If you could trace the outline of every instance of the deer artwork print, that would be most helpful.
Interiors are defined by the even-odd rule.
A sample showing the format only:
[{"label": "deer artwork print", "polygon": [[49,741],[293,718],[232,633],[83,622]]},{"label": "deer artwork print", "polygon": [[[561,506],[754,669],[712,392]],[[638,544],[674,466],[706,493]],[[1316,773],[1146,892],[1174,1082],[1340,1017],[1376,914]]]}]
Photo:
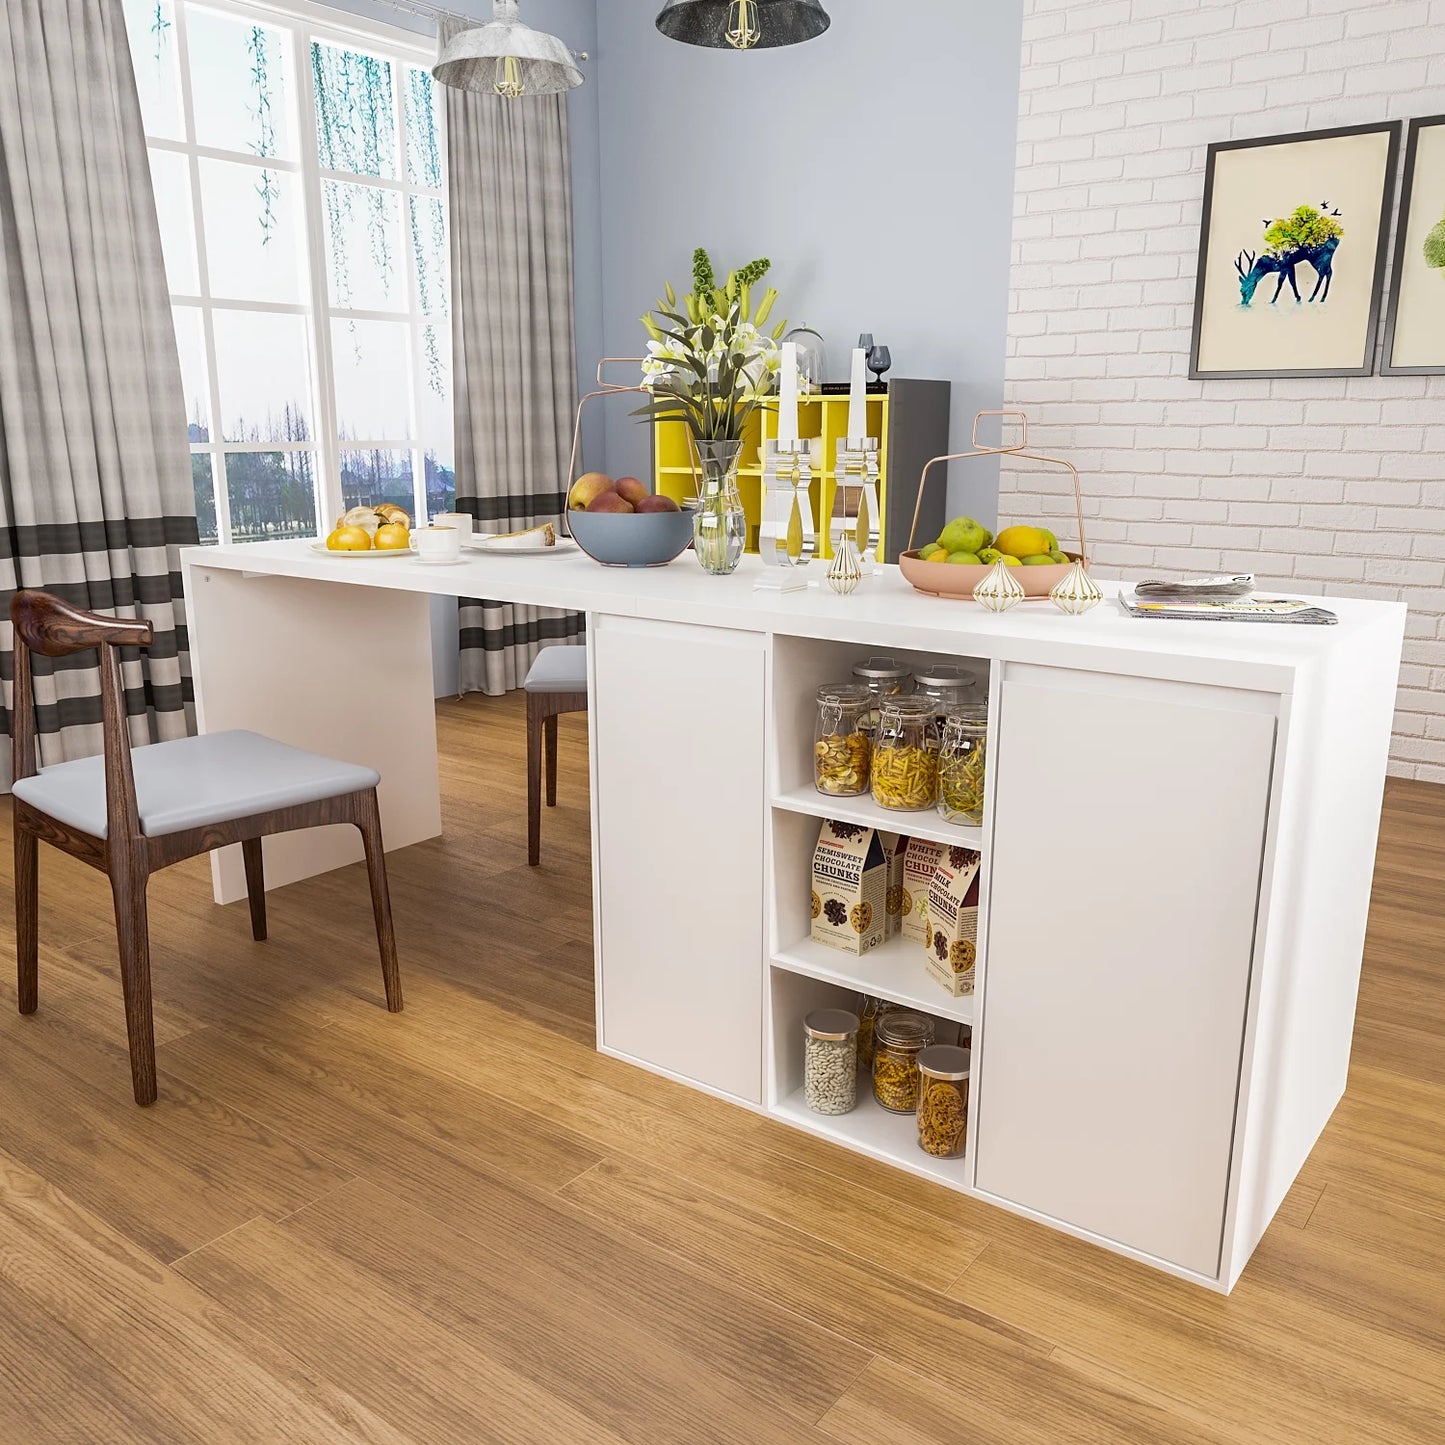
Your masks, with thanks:
[{"label": "deer artwork print", "polygon": [[1331,210],[1328,201],[1322,201],[1319,208],[1302,204],[1287,216],[1264,221],[1263,252],[1241,250],[1234,261],[1240,282],[1241,306],[1250,306],[1261,279],[1272,274],[1278,277],[1270,302],[1276,303],[1287,281],[1296,302],[1303,302],[1294,271],[1300,263],[1307,263],[1315,273],[1315,283],[1307,301],[1324,303],[1328,297],[1333,275],[1334,258],[1344,234],[1338,208]]}]

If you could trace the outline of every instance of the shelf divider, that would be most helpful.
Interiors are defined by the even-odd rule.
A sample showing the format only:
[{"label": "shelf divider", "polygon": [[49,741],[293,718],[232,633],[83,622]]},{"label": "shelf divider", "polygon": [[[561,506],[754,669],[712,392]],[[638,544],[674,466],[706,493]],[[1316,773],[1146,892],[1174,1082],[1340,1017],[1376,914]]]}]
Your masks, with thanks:
[{"label": "shelf divider", "polygon": [[773,966],[894,1002],[943,1018],[972,1025],[974,1018],[974,996],[953,997],[925,972],[922,943],[897,935],[864,955],[854,956],[805,937],[778,951],[773,958]]},{"label": "shelf divider", "polygon": [[851,797],[833,797],[819,793],[814,787],[808,786],[777,793],[773,799],[773,806],[792,812],[827,819],[864,824],[879,829],[983,851],[983,832],[982,828],[949,824],[934,811],[902,812],[883,808],[867,794]]}]

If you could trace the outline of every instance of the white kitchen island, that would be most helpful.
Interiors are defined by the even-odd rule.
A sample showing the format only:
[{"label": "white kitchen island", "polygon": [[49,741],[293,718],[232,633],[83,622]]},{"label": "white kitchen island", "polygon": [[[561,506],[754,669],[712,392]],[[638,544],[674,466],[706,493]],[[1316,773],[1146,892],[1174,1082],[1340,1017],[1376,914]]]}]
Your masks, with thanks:
[{"label": "white kitchen island", "polygon": [[[604,569],[583,556],[476,556],[456,566],[319,557],[300,542],[186,549],[183,560],[198,717],[204,731],[243,726],[379,769],[387,846],[402,847],[440,832],[428,594],[475,596],[576,609],[588,613],[598,1048],[1218,1290],[1232,1287],[1344,1090],[1405,614],[1401,605],[1331,598],[1335,628],[1133,621],[1110,600],[1081,619],[1029,602],[1002,616],[916,593],[889,567],[852,595],[756,592],[754,557],[732,579],[706,577],[688,554],[664,569]],[[812,788],[813,695],[868,651],[971,659],[988,672],[990,765],[982,829],[822,796]],[[954,1000],[925,975],[919,946],[896,938],[859,960],[810,941],[809,858],[824,816],[977,846],[984,856],[977,995]],[[824,1118],[802,1105],[803,1015],[817,1006],[854,1003],[861,990],[973,1027],[973,1070],[967,1156],[939,1161],[919,1151],[912,1120],[882,1111],[863,1087],[854,1113]],[[268,882],[277,885],[361,856],[346,829],[266,840]],[[239,859],[216,858],[217,899],[244,897]],[[400,938],[402,958],[426,953],[426,937]]]}]

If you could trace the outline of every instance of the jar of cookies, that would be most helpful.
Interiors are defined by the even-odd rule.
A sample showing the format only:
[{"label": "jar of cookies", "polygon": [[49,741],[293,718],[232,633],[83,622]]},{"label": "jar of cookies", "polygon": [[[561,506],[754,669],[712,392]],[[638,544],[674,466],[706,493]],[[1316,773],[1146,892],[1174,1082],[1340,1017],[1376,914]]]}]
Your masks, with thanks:
[{"label": "jar of cookies", "polygon": [[883,807],[900,811],[920,811],[934,808],[937,788],[939,735],[933,698],[923,695],[902,695],[886,699],[880,707],[879,724],[873,742],[871,789],[874,801]]},{"label": "jar of cookies", "polygon": [[887,1013],[875,1021],[873,1075],[874,1095],[879,1104],[893,1112],[914,1113],[918,1103],[920,1077],[918,1063],[919,1054],[934,1041],[934,1021],[929,1016],[906,1010],[898,1009]]},{"label": "jar of cookies", "polygon": [[872,705],[873,697],[868,687],[861,684],[841,683],[822,686],[816,696],[815,759],[815,786],[819,792],[831,796],[856,796],[868,791],[870,773],[870,739],[862,724]]},{"label": "jar of cookies", "polygon": [[804,1017],[804,1098],[808,1108],[821,1114],[838,1115],[850,1112],[856,1105],[857,1046],[859,1017],[846,1009],[825,1008],[811,1011]]},{"label": "jar of cookies", "polygon": [[959,1158],[965,1153],[971,1053],[969,1049],[950,1045],[934,1044],[923,1049],[917,1056],[919,1083],[916,1112],[919,1146],[925,1152],[937,1158]]}]

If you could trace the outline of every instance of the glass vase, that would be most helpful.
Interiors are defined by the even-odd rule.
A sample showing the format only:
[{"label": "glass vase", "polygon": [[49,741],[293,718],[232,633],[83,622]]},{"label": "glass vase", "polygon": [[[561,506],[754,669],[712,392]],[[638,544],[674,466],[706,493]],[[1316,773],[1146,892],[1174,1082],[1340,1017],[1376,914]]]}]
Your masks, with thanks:
[{"label": "glass vase", "polygon": [[742,447],[742,441],[694,440],[698,463],[697,484],[698,494],[693,522],[695,555],[705,571],[713,575],[729,575],[737,569],[743,553],[746,533],[746,520],[737,483],[737,473]]}]

